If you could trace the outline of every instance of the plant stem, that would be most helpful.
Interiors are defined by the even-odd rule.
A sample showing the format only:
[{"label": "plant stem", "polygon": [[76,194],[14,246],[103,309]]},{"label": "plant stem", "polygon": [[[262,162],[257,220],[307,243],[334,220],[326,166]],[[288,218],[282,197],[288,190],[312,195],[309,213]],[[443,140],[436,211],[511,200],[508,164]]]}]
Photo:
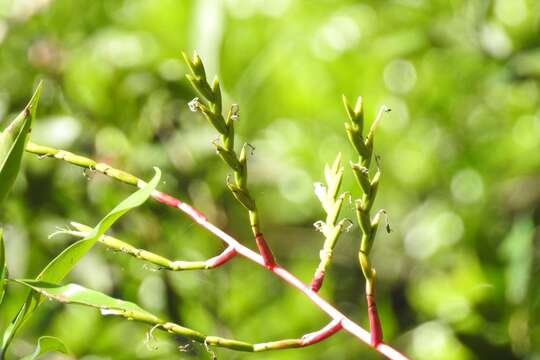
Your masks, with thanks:
[{"label": "plant stem", "polygon": [[[100,243],[116,251],[124,253],[153,264],[159,266],[160,269],[165,269],[173,271],[196,270],[207,270],[216,268],[224,264],[238,254],[233,247],[229,246],[218,255],[204,261],[174,261],[146,250],[137,248],[123,241],[111,236],[103,235],[99,240]],[[68,230],[58,232],[64,233],[83,238],[93,229],[86,225],[74,222],[70,224],[78,231]]]},{"label": "plant stem", "polygon": [[344,170],[341,164],[341,155],[339,153],[332,166],[325,165],[325,173],[326,187],[321,183],[315,183],[315,194],[319,199],[326,214],[325,222],[319,221],[315,223],[317,230],[321,231],[325,237],[323,248],[320,252],[320,262],[315,272],[311,282],[311,289],[316,292],[321,288],[325,274],[332,260],[334,248],[345,224],[344,220],[338,222],[338,217],[346,194],[339,195],[339,191],[341,184]]},{"label": "plant stem", "polygon": [[247,185],[248,170],[247,165],[247,148],[251,147],[248,143],[243,146],[238,156],[234,148],[235,132],[234,124],[239,116],[238,105],[233,103],[225,119],[222,113],[222,100],[221,89],[217,75],[210,86],[207,80],[207,75],[200,57],[195,51],[192,60],[183,52],[183,58],[192,73],[186,75],[193,88],[207,101],[205,103],[195,97],[188,105],[193,112],[200,112],[220,134],[221,145],[217,139],[213,143],[218,154],[234,174],[232,182],[227,179],[227,186],[237,200],[248,210],[251,228],[259,251],[264,260],[266,267],[271,268],[277,264],[268,244],[261,230],[258,210],[254,199],[249,192]]},{"label": "plant stem", "polygon": [[251,344],[247,342],[215,336],[205,335],[197,331],[174,323],[157,321],[146,318],[139,318],[137,313],[121,314],[134,320],[151,324],[155,327],[172,333],[177,334],[206,345],[216,346],[238,351],[249,352],[260,352],[304,347],[312,345],[321,341],[333,335],[343,327],[340,322],[333,321],[318,331],[307,334],[298,339],[286,339],[268,342]]},{"label": "plant stem", "polygon": [[371,179],[369,171],[373,153],[373,141],[374,133],[384,113],[390,110],[383,105],[377,116],[373,122],[365,139],[363,138],[364,120],[362,98],[359,96],[353,109],[343,95],[343,101],[350,123],[345,123],[345,128],[350,142],[358,154],[358,163],[351,162],[351,168],[363,193],[362,197],[356,200],[356,213],[361,233],[361,241],[358,256],[359,264],[366,281],[366,295],[371,336],[371,345],[376,346],[383,341],[383,334],[375,300],[375,290],[376,272],[369,261],[369,253],[372,247],[382,214],[386,214],[384,210],[380,210],[371,218],[370,212],[376,196],[381,173],[379,168]]},{"label": "plant stem", "polygon": [[[243,245],[226,233],[208,221],[205,216],[186,203],[169,195],[156,190],[151,194],[154,199],[166,205],[177,208],[186,214],[203,227],[233,248],[242,256],[266,268],[276,276],[297,289],[334,320],[340,322],[343,329],[359,339],[389,359],[394,360],[404,360],[409,359],[393,348],[381,342],[376,345],[372,343],[370,334],[352,320],[348,318],[292,274],[277,264],[273,267],[268,268],[262,256]],[[65,151],[32,143],[28,143],[26,150],[41,157],[53,157],[78,166],[98,171],[117,180],[131,185],[144,186],[144,182],[133,175],[113,168],[106,164],[102,164],[98,167],[94,160]]]}]

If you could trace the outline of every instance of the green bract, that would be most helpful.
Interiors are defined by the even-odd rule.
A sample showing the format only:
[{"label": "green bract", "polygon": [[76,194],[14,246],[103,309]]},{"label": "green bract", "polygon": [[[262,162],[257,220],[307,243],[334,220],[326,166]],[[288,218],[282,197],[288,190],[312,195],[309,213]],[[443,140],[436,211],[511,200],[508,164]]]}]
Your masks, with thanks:
[{"label": "green bract", "polygon": [[15,180],[19,171],[23,152],[28,141],[31,128],[36,112],[42,86],[40,81],[30,101],[24,109],[3,131],[0,135],[0,204],[5,199]]}]

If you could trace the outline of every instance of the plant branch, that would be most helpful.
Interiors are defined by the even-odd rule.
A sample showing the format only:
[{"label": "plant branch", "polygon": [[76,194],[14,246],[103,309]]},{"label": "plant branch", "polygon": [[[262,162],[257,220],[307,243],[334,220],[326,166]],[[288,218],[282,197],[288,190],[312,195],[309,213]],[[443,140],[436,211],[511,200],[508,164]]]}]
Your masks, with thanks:
[{"label": "plant branch", "polygon": [[[285,269],[278,265],[268,268],[261,256],[240,243],[232,237],[208,221],[205,216],[186,203],[169,195],[156,190],[151,195],[154,199],[166,205],[177,208],[186,214],[203,227],[233,248],[242,256],[266,268],[275,275],[301,292],[330,317],[335,321],[339,321],[344,330],[348,332],[374,349],[381,354],[392,360],[404,360],[408,358],[390,346],[381,342],[376,345],[372,344],[370,334],[352,320],[348,318],[337,309],[321,297],[307,285]],[[41,157],[53,157],[81,167],[98,171],[114,179],[131,185],[144,186],[144,182],[133,175],[114,168],[106,164],[97,164],[94,160],[65,151],[32,143],[28,143],[26,150]]]},{"label": "plant branch", "polygon": [[188,105],[193,112],[200,112],[219,133],[221,144],[218,140],[212,141],[217,153],[234,174],[233,181],[227,178],[227,186],[237,200],[248,210],[251,227],[258,249],[264,260],[266,266],[270,268],[276,265],[271,249],[267,243],[261,230],[258,210],[254,199],[249,192],[247,185],[248,170],[247,165],[247,155],[249,144],[243,146],[238,157],[234,147],[235,134],[234,123],[239,119],[239,109],[237,104],[233,104],[225,119],[222,114],[222,98],[219,80],[215,75],[212,85],[208,84],[205,68],[196,51],[191,59],[183,52],[184,61],[192,72],[186,76],[192,86],[206,101],[206,104],[198,98],[193,99]]},{"label": "plant branch", "polygon": [[[233,247],[229,246],[218,255],[204,261],[174,261],[146,250],[137,248],[128,243],[111,236],[104,235],[100,237],[99,242],[107,247],[116,251],[124,253],[158,266],[159,268],[174,271],[197,270],[207,270],[216,268],[224,264],[238,254]],[[62,230],[54,234],[63,233],[83,238],[89,234],[92,228],[86,225],[74,222],[69,223],[77,230]]]},{"label": "plant branch", "polygon": [[335,320],[316,332],[309,333],[297,339],[289,339],[253,344],[238,340],[203,334],[196,330],[163,320],[157,316],[141,308],[137,304],[111,297],[103,293],[75,284],[59,285],[52,283],[36,280],[12,279],[14,283],[26,286],[45,297],[66,304],[75,304],[99,309],[102,315],[106,316],[110,315],[122,317],[144,323],[153,325],[146,338],[151,340],[154,329],[159,329],[183,336],[195,341],[202,343],[206,346],[217,346],[239,351],[258,352],[303,347],[312,345],[333,335],[342,328],[341,322]]},{"label": "plant branch", "polygon": [[346,220],[338,221],[338,217],[346,194],[339,194],[344,169],[341,165],[341,155],[339,153],[332,166],[325,165],[325,174],[326,186],[321,183],[315,183],[315,193],[319,200],[326,214],[326,221],[318,221],[314,224],[317,230],[321,231],[325,237],[325,241],[322,249],[320,252],[320,262],[314,274],[311,284],[311,289],[316,292],[321,288],[325,274],[331,262],[335,246],[340,235],[346,224]]},{"label": "plant branch", "polygon": [[366,296],[371,336],[371,344],[375,346],[383,341],[382,329],[376,305],[375,296],[376,270],[371,265],[369,256],[382,214],[386,214],[385,210],[380,210],[371,218],[370,212],[377,192],[381,172],[379,167],[374,176],[370,178],[369,169],[372,158],[374,133],[384,113],[390,110],[384,105],[373,122],[365,139],[363,135],[364,121],[362,98],[358,97],[354,109],[343,95],[343,101],[350,123],[345,123],[345,129],[351,144],[358,153],[359,159],[357,163],[351,162],[351,168],[363,193],[362,197],[355,202],[356,214],[362,235],[358,257],[360,266],[366,281]]},{"label": "plant branch", "polygon": [[297,339],[286,339],[268,342],[251,344],[243,341],[233,340],[215,336],[206,336],[194,330],[171,323],[154,324],[164,330],[184,336],[196,341],[209,345],[217,346],[239,351],[254,352],[260,352],[304,347],[312,345],[324,340],[338,332],[342,327],[341,322],[337,320],[333,320],[327,325],[321,329],[315,332],[307,334]]}]

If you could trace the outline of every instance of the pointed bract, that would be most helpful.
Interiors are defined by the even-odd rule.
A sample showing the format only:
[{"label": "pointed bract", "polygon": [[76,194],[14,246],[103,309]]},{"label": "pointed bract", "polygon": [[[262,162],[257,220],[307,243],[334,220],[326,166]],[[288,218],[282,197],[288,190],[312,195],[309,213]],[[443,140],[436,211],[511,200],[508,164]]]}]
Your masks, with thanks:
[{"label": "pointed bract", "polygon": [[0,135],[0,204],[3,202],[15,181],[19,171],[23,152],[30,136],[31,128],[36,112],[40,96],[42,85],[40,81],[30,101],[24,109],[6,128]]}]

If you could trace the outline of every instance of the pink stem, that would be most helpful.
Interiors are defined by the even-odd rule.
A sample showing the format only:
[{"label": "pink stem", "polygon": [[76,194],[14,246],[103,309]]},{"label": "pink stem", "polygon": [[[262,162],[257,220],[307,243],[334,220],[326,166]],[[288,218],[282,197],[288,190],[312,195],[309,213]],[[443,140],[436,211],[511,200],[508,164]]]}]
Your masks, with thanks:
[{"label": "pink stem", "polygon": [[206,217],[189,205],[171,196],[158,191],[154,191],[151,196],[158,201],[170,206],[176,207],[185,213],[202,226],[222,240],[237,251],[241,255],[264,267],[303,293],[323,311],[329,315],[333,320],[339,321],[343,329],[356,337],[389,359],[394,360],[409,360],[406,356],[382,342],[376,345],[371,343],[371,337],[369,333],[326,301],[295,276],[277,264],[272,267],[266,267],[262,256],[243,245],[226,233],[208,221]]},{"label": "pink stem", "polygon": [[306,346],[314,344],[323,340],[329,337],[335,333],[343,328],[341,323],[341,319],[333,319],[330,323],[320,330],[318,331],[307,334],[302,337],[302,346]]},{"label": "pink stem", "polygon": [[211,268],[219,267],[221,265],[225,263],[231,259],[236,255],[238,254],[235,248],[234,247],[229,245],[222,253],[216,256],[209,259],[205,262],[208,267]]}]

